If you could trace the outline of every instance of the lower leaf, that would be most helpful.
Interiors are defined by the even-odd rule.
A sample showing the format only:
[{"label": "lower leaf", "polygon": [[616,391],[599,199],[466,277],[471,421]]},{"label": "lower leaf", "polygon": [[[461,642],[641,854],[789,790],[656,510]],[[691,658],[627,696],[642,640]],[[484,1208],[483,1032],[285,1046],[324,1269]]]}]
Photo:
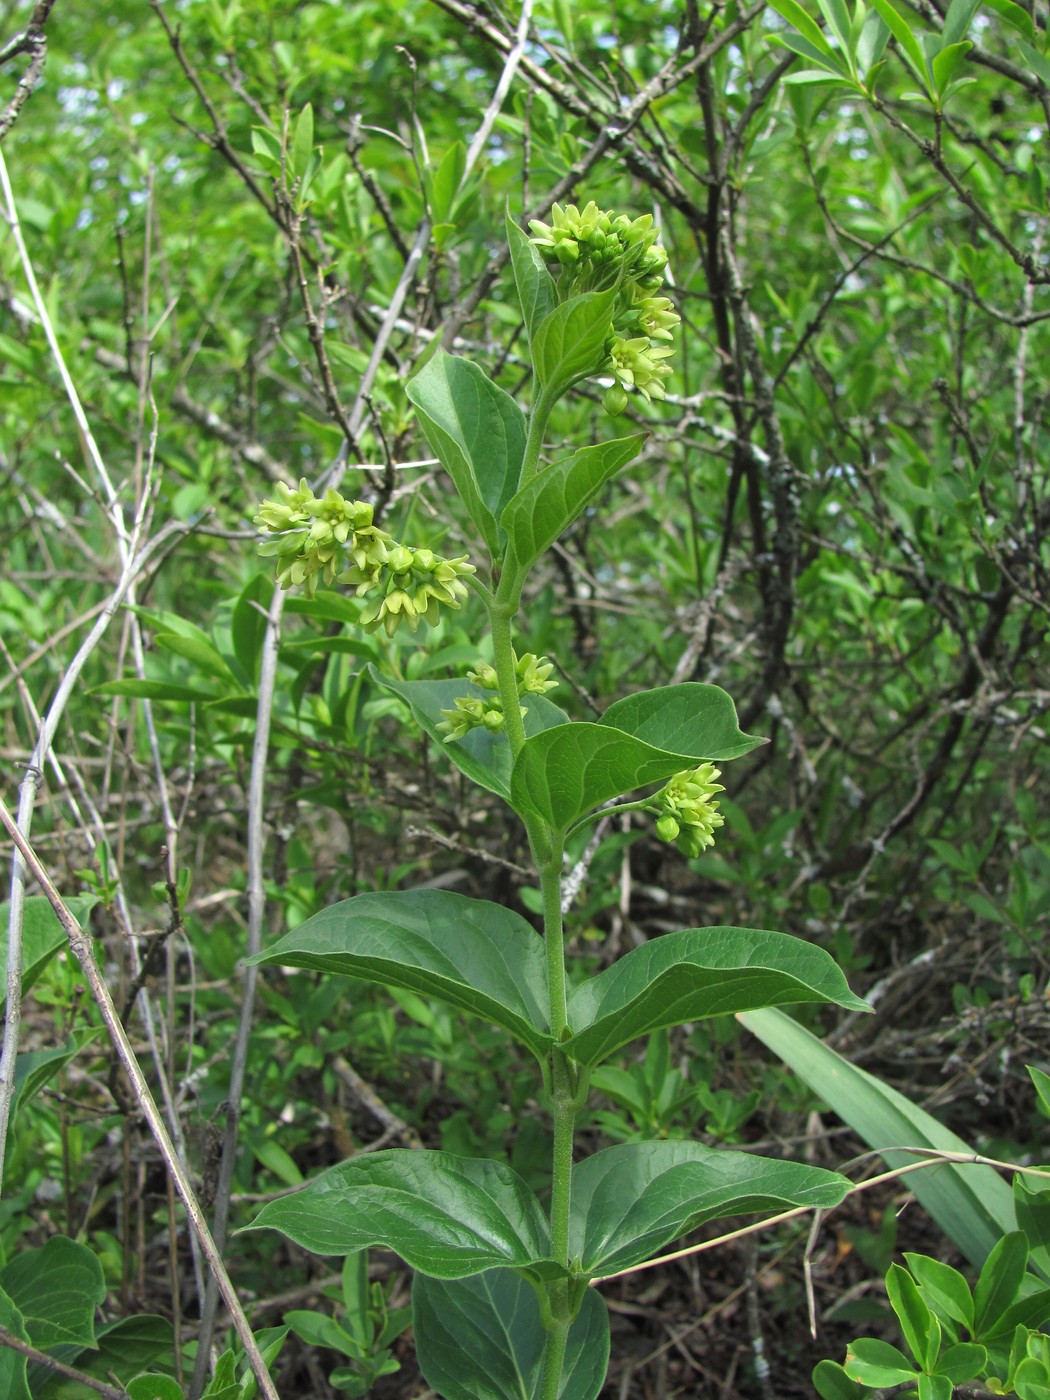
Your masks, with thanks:
[{"label": "lower leaf", "polygon": [[[414,1328],[418,1360],[426,1382],[446,1400],[536,1400],[542,1380],[544,1351],[548,1335],[542,1324],[538,1300],[532,1287],[512,1270],[500,1268],[466,1279],[448,1282],[417,1276],[413,1284]],[[570,1331],[558,1400],[595,1400],[606,1378],[609,1354],[609,1324],[605,1302],[595,1290],[589,1288]]]}]

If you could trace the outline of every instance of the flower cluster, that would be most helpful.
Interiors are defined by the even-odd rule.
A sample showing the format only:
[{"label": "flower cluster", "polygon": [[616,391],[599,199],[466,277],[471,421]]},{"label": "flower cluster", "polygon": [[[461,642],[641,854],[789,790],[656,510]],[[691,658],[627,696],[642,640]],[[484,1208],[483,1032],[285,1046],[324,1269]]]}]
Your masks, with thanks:
[{"label": "flower cluster", "polygon": [[261,553],[276,556],[278,584],[284,588],[302,585],[308,597],[314,594],[319,582],[354,585],[357,596],[371,598],[359,621],[368,632],[383,627],[390,636],[403,620],[414,632],[421,619],[435,627],[442,606],[459,607],[467,590],[463,579],[476,571],[463,557],[445,560],[427,548],[413,549],[400,544],[373,523],[373,508],[367,503],[347,500],[331,487],[320,497],[315,496],[304,479],[296,489],[278,482],[277,499],[264,501],[254,522],[274,537],[261,545]]},{"label": "flower cluster", "polygon": [[[458,740],[473,729],[483,727],[492,732],[500,732],[504,725],[504,712],[501,698],[498,694],[498,676],[493,666],[479,661],[467,674],[467,680],[479,688],[490,693],[483,697],[459,697],[454,700],[454,708],[441,711],[443,718],[436,727],[444,733],[446,743]],[[516,659],[515,672],[518,697],[528,694],[541,695],[556,687],[558,682],[548,679],[553,670],[553,663],[532,653],[527,653]],[[518,707],[522,718],[526,713],[525,707]]]},{"label": "flower cluster", "polygon": [[660,840],[676,844],[681,853],[691,859],[714,844],[714,831],[725,823],[713,796],[725,790],[717,781],[721,772],[708,762],[692,770],[686,770],[675,775],[654,798],[654,809],[658,814],[656,832]]},{"label": "flower cluster", "polygon": [[531,220],[532,243],[547,261],[559,265],[559,294],[562,299],[616,287],[617,293],[606,351],[607,359],[599,372],[612,375],[616,383],[605,394],[604,405],[611,414],[621,412],[627,407],[627,390],[636,390],[648,401],[665,397],[664,381],[670,374],[671,346],[659,343],[673,340],[673,330],[680,320],[669,297],[658,294],[663,286],[667,254],[657,243],[658,233],[649,214],[633,219],[603,211],[592,201],[581,211],[575,206],[553,205],[551,224]]}]

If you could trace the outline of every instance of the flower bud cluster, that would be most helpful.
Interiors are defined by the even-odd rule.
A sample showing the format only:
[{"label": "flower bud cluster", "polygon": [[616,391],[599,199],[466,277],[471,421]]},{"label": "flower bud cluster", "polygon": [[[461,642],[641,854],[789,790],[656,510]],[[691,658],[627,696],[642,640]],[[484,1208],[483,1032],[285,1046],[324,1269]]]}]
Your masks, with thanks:
[{"label": "flower bud cluster", "polygon": [[[475,728],[482,727],[497,733],[503,729],[505,719],[502,700],[498,693],[498,677],[494,667],[479,660],[467,674],[467,680],[490,694],[483,697],[459,697],[454,700],[454,708],[441,711],[443,718],[436,727],[444,733],[445,742],[456,741]],[[541,695],[556,687],[558,682],[548,679],[553,670],[553,663],[532,653],[526,653],[515,661],[516,686],[519,697],[529,694]],[[523,718],[527,710],[519,705],[519,712]]]},{"label": "flower bud cluster", "polygon": [[725,788],[716,782],[721,772],[708,761],[695,769],[677,773],[653,799],[654,809],[657,813],[656,832],[659,839],[667,843],[675,843],[682,854],[690,859],[714,844],[714,831],[724,824],[724,818],[718,811],[718,803],[712,799]]},{"label": "flower bud cluster", "polygon": [[361,626],[372,633],[382,626],[391,637],[402,621],[414,631],[422,619],[432,626],[437,624],[442,606],[458,608],[467,590],[463,578],[475,572],[464,556],[445,560],[427,548],[413,549],[395,542],[390,535],[373,524],[373,508],[367,503],[347,500],[332,488],[317,498],[303,479],[297,489],[278,482],[276,500],[264,500],[254,522],[274,537],[261,545],[262,554],[277,556],[277,581],[283,589],[299,585],[311,597],[320,582],[354,585],[357,597],[370,599],[360,618]]},{"label": "flower bud cluster", "polygon": [[606,393],[603,404],[610,413],[622,412],[628,403],[626,390],[636,390],[648,401],[665,397],[664,381],[672,371],[665,361],[673,355],[673,347],[659,343],[673,340],[673,328],[681,321],[670,298],[658,294],[663,286],[667,254],[657,243],[658,233],[649,214],[635,218],[607,213],[591,201],[581,212],[576,206],[553,204],[551,224],[531,220],[532,243],[546,260],[560,267],[558,290],[562,300],[585,293],[618,288],[606,351],[608,357],[600,372],[612,375],[616,382]]}]

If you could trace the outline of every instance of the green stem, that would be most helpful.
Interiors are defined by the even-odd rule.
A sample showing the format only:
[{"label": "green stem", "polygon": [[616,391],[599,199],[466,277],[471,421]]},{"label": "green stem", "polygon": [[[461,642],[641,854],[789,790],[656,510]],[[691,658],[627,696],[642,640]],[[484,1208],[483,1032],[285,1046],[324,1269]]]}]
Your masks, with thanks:
[{"label": "green stem", "polygon": [[557,396],[544,387],[539,390],[531,411],[521,473],[519,480],[519,488],[527,484],[537,472],[539,468],[539,459],[546,430]]},{"label": "green stem", "polygon": [[525,741],[525,734],[520,708],[516,674],[516,660],[512,643],[511,607],[501,603],[494,603],[489,607],[494,669],[497,674],[504,717],[504,731],[508,740],[513,762]]}]

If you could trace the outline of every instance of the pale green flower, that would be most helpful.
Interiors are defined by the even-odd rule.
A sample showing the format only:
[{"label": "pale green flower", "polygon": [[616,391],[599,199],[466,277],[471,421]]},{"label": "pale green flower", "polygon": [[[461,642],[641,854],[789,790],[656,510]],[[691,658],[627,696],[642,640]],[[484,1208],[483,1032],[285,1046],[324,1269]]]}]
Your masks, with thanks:
[{"label": "pale green flower", "polygon": [[683,855],[692,858],[714,844],[714,832],[725,823],[714,797],[725,788],[717,782],[721,772],[709,762],[675,775],[653,799],[659,814],[655,829],[659,839],[668,843],[674,842]]},{"label": "pale green flower", "polygon": [[621,337],[615,337],[610,348],[608,368],[623,387],[636,389],[649,401],[666,397],[663,380],[671,375],[671,367],[663,362],[674,354],[673,347],[653,345],[647,335],[626,340]]},{"label": "pale green flower", "polygon": [[516,671],[518,691],[520,695],[529,694],[542,695],[557,687],[558,682],[548,679],[554,669],[553,664],[546,657],[538,658],[533,653],[527,653],[516,660]]}]

